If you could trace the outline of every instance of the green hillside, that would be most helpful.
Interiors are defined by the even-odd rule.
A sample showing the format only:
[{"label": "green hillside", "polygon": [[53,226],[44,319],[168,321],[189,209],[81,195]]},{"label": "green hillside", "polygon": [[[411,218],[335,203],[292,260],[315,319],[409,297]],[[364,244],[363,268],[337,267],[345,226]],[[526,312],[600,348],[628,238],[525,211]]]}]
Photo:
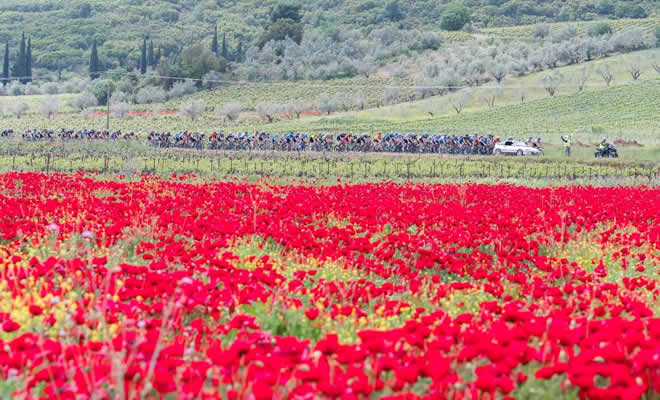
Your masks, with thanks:
[{"label": "green hillside", "polygon": [[[148,35],[165,54],[178,54],[185,45],[210,41],[214,24],[217,23],[221,32],[226,32],[229,53],[236,52],[239,45],[244,49],[255,42],[269,22],[269,10],[280,0],[3,0],[0,5],[0,42],[10,41],[14,54],[22,31],[32,38],[35,66],[52,70],[71,69],[84,71],[93,40],[98,39],[101,61],[108,67],[133,67],[138,64],[140,40]],[[441,18],[451,0],[389,0],[385,1],[363,0],[315,0],[298,2],[302,7],[302,21],[305,31],[316,30],[329,35],[339,35],[349,30],[361,30],[363,35],[379,27],[392,26],[398,29],[416,29],[424,31],[439,31]],[[559,0],[470,0],[465,2],[472,16],[472,22],[477,29],[491,27],[559,21],[592,20],[607,18],[641,18],[657,13],[658,3],[654,0],[619,1],[605,0],[577,0],[570,2]]]},{"label": "green hillside", "polygon": [[[660,77],[650,80],[634,83],[624,84],[610,88],[594,89],[585,89],[583,92],[539,99],[523,104],[507,105],[486,110],[445,115],[433,118],[402,120],[379,118],[370,118],[360,114],[332,118],[306,119],[302,123],[285,121],[271,125],[270,130],[281,131],[291,130],[371,132],[393,131],[406,132],[448,132],[467,133],[478,132],[520,136],[543,135],[549,132],[580,132],[578,139],[587,140],[603,132],[613,137],[635,140],[649,144],[660,144],[660,118],[657,113],[660,108]],[[259,128],[266,129],[263,123],[259,126],[243,124],[242,129]]]},{"label": "green hillside", "polygon": [[[660,141],[660,118],[657,111],[660,107],[660,77],[647,80],[624,84],[609,88],[587,89],[580,93],[561,95],[534,100],[524,104],[503,105],[490,110],[466,111],[458,115],[447,114],[435,117],[401,119],[373,117],[367,112],[325,117],[310,116],[302,119],[283,120],[269,124],[253,115],[246,115],[235,123],[227,124],[211,113],[207,113],[194,122],[179,115],[167,115],[156,117],[131,117],[124,119],[111,118],[111,128],[138,131],[163,130],[173,131],[195,129],[208,132],[213,130],[238,131],[267,130],[273,132],[302,131],[313,132],[384,132],[388,131],[411,132],[491,133],[504,136],[541,136],[555,142],[557,133],[577,131],[576,139],[589,144],[601,136],[618,139],[635,140],[648,145],[658,145]],[[51,120],[37,115],[19,119],[8,116],[0,118],[0,125],[19,130],[46,127],[82,128],[87,127],[103,128],[105,124],[105,115],[93,115],[86,119],[81,118],[79,114],[67,114]]]}]

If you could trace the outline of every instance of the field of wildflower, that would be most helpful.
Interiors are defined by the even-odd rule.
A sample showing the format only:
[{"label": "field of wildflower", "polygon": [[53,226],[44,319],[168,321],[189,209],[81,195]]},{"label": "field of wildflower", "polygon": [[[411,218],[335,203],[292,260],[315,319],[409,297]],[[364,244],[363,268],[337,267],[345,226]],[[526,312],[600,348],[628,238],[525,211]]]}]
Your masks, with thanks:
[{"label": "field of wildflower", "polygon": [[308,182],[216,181],[192,176],[100,176],[92,173],[52,174],[15,172],[0,174],[0,398],[49,399],[367,399],[660,399],[660,189],[645,187],[563,187],[536,189],[509,185],[386,183],[313,185]]}]

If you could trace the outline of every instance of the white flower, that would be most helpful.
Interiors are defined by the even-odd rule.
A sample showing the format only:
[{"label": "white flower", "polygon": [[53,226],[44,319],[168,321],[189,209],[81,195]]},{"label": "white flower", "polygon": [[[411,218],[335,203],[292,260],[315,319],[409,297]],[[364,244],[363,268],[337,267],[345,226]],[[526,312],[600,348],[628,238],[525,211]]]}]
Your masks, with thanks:
[{"label": "white flower", "polygon": [[53,223],[49,225],[48,224],[47,229],[50,231],[59,231],[60,227],[56,224]]},{"label": "white flower", "polygon": [[60,303],[60,301],[59,297],[53,297],[50,299],[50,303],[53,305],[56,305]]},{"label": "white flower", "polygon": [[180,283],[183,284],[192,284],[193,282],[193,280],[192,279],[188,277],[183,277],[185,278],[180,279]]},{"label": "white flower", "polygon": [[94,233],[88,230],[86,230],[82,232],[82,238],[89,239],[91,239],[95,237]]}]

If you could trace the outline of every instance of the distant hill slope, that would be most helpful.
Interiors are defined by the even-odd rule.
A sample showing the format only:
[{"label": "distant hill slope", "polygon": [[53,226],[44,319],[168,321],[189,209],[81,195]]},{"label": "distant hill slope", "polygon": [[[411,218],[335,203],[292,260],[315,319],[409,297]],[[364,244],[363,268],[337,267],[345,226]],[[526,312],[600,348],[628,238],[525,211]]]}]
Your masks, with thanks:
[{"label": "distant hill slope", "polygon": [[[312,116],[300,119],[282,120],[271,124],[252,115],[246,115],[236,122],[227,124],[211,113],[207,113],[194,122],[180,115],[168,115],[153,119],[149,117],[137,117],[122,120],[112,117],[112,129],[147,131],[156,129],[174,132],[181,130],[201,130],[207,132],[218,130],[229,132],[264,130],[272,132],[368,132],[372,133],[393,131],[422,133],[427,132],[435,133],[444,132],[462,134],[475,132],[517,137],[540,136],[546,141],[558,142],[557,134],[577,131],[576,140],[589,144],[604,136],[617,139],[636,140],[646,145],[660,145],[660,117],[657,112],[660,107],[660,77],[646,80],[599,89],[586,89],[582,92],[539,99],[520,104],[497,106],[491,110],[485,109],[433,117],[414,116],[406,119],[375,117],[366,112],[324,117]],[[19,131],[36,127],[101,128],[105,126],[105,115],[94,115],[89,119],[83,119],[77,114],[67,114],[51,120],[39,115],[33,115],[19,119],[7,116],[0,118],[3,127],[10,127]]]},{"label": "distant hill slope", "polygon": [[[214,25],[217,21],[220,30],[228,33],[229,48],[237,48],[239,40],[248,45],[261,33],[268,20],[270,8],[280,0],[6,0],[0,1],[0,43],[9,40],[14,53],[22,30],[32,38],[36,66],[53,70],[85,67],[90,47],[95,37],[102,44],[100,51],[102,61],[111,60],[125,65],[139,57],[138,44],[145,35],[150,35],[156,45],[167,51],[176,51],[185,45],[209,39]],[[313,0],[301,1],[306,29],[313,28],[328,32],[346,29],[371,29],[389,24],[404,28],[439,30],[440,17],[451,0]],[[617,1],[609,0],[577,0],[570,2],[559,0],[471,0],[464,3],[470,8],[475,25],[482,27],[508,26],[546,21],[590,20],[634,15],[639,17],[656,13],[659,6],[656,0]]]},{"label": "distant hill slope", "polygon": [[262,123],[256,124],[252,121],[240,121],[236,126],[228,127],[228,131],[264,129],[277,132],[298,131],[333,132],[385,132],[389,131],[408,132],[491,133],[502,136],[539,136],[546,137],[551,134],[579,131],[577,139],[584,141],[606,135],[613,137],[636,140],[646,144],[660,144],[660,117],[657,112],[660,107],[660,77],[647,80],[618,85],[610,88],[586,89],[582,92],[538,99],[521,104],[505,105],[489,109],[423,118],[418,116],[399,119],[373,117],[366,113],[288,121],[284,120],[273,124]]}]

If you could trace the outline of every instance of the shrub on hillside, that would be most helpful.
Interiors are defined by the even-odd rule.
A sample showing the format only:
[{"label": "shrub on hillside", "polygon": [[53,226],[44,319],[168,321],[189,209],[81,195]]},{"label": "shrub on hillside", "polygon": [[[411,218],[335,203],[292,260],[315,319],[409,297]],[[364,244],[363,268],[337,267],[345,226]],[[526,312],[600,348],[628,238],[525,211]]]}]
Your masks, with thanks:
[{"label": "shrub on hillside", "polygon": [[71,106],[76,109],[83,110],[97,105],[98,102],[96,96],[90,93],[83,93],[71,100]]},{"label": "shrub on hillside", "polygon": [[615,16],[619,18],[633,18],[637,19],[642,18],[646,18],[648,15],[644,8],[637,4],[633,4],[626,2],[617,2],[615,9]]},{"label": "shrub on hillside", "polygon": [[590,37],[602,36],[608,34],[612,34],[613,32],[612,27],[608,23],[604,22],[599,23],[587,25],[586,32]]},{"label": "shrub on hillside", "polygon": [[545,23],[540,23],[542,24],[537,24],[532,27],[532,33],[534,37],[537,37],[542,39],[546,37],[550,34],[551,29],[550,25]]},{"label": "shrub on hillside", "polygon": [[451,4],[445,11],[442,16],[441,21],[441,28],[445,30],[453,31],[457,31],[463,28],[466,24],[470,23],[471,19],[470,13],[468,9],[464,6],[459,4]]}]

